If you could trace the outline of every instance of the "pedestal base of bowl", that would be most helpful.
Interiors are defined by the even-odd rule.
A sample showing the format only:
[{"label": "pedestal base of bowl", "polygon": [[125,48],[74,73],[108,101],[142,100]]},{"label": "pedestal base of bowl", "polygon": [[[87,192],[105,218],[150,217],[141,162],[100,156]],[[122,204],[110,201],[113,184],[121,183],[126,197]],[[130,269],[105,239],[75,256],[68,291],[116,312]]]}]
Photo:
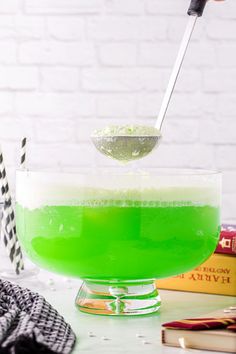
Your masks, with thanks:
[{"label": "pedestal base of bowl", "polygon": [[83,312],[93,314],[117,316],[138,315],[143,315],[152,313],[157,311],[160,307],[161,302],[159,294],[153,281],[138,281],[106,282],[85,280],[80,289],[76,298],[76,306]]}]

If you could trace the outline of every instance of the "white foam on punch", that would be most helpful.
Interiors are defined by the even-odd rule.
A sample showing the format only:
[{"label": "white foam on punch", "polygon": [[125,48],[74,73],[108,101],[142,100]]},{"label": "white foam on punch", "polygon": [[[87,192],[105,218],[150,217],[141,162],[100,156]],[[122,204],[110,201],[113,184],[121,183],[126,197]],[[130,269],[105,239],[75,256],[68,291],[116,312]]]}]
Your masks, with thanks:
[{"label": "white foam on punch", "polygon": [[63,174],[36,172],[18,171],[16,181],[16,202],[22,206],[29,209],[34,209],[49,205],[72,205],[106,206],[110,205],[119,206],[131,206],[140,205],[141,200],[142,205],[151,207],[158,206],[208,205],[218,206],[220,202],[218,188],[214,180],[203,180],[186,177],[177,178],[172,176],[167,177],[161,176],[161,177],[145,175],[126,175],[119,176],[115,175],[105,176],[70,174]]}]

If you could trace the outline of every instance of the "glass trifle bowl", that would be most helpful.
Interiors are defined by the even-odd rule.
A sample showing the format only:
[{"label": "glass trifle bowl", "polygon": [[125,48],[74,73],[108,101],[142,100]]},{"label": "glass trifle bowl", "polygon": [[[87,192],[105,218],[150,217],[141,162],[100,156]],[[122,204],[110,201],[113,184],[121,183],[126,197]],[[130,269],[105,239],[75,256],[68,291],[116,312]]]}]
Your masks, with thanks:
[{"label": "glass trifle bowl", "polygon": [[76,298],[76,305],[81,311],[94,314],[119,315],[130,315],[147,314],[157,311],[160,306],[160,299],[154,280],[179,274],[190,270],[204,262],[215,251],[220,231],[220,213],[221,177],[218,172],[199,170],[158,169],[140,172],[124,172],[121,168],[119,171],[105,170],[75,173],[32,171],[17,171],[16,188],[16,207],[17,229],[20,241],[30,259],[40,266],[54,272],[83,279],[83,283]]}]

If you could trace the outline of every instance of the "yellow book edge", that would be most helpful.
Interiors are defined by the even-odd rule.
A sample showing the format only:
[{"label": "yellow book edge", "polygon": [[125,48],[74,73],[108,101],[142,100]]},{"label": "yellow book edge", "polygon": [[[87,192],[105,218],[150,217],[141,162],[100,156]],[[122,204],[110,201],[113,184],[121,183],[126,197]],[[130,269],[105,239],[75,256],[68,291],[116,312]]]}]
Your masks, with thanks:
[{"label": "yellow book edge", "polygon": [[160,279],[156,281],[157,288],[162,289],[183,291],[223,295],[236,296],[236,257],[227,255],[217,254],[213,254],[209,259],[199,266],[191,271],[174,277],[164,279]]}]

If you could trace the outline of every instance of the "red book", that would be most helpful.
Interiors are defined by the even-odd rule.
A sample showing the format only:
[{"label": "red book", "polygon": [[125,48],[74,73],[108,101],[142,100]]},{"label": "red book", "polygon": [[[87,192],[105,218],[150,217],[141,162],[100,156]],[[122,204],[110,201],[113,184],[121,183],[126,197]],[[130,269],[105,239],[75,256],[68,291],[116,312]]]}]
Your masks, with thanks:
[{"label": "red book", "polygon": [[230,224],[223,224],[221,230],[219,242],[215,251],[215,253],[218,253],[232,255],[236,255],[236,225]]}]

